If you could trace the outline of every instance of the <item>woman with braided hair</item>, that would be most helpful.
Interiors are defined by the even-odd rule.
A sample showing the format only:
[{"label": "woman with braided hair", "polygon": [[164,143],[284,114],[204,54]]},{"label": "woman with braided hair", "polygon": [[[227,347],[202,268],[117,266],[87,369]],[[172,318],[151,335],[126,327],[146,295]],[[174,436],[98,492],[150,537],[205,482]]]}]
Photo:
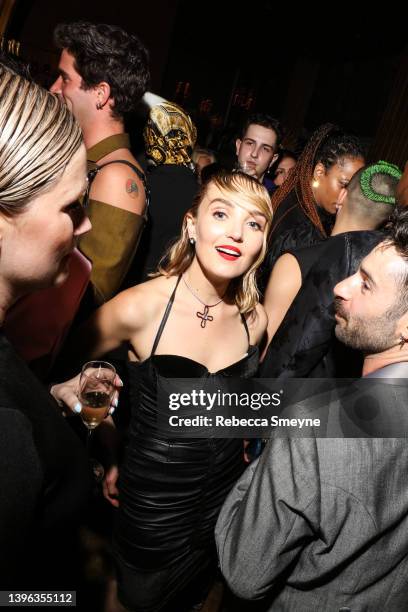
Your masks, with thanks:
[{"label": "woman with braided hair", "polygon": [[265,272],[268,277],[277,258],[287,251],[312,245],[325,239],[330,234],[335,218],[338,197],[342,188],[346,187],[354,173],[364,165],[364,156],[361,144],[357,138],[346,134],[332,124],[324,124],[315,131],[283,185],[272,195],[271,199],[274,215]]}]

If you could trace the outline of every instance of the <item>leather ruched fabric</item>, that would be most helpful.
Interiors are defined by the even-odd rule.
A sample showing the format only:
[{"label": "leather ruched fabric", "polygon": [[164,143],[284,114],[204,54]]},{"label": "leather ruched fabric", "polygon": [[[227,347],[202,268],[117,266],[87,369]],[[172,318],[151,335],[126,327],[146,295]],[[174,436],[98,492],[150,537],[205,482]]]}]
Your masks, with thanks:
[{"label": "leather ruched fabric", "polygon": [[114,548],[123,570],[128,575],[127,583],[132,585],[132,593],[122,592],[122,599],[132,610],[159,610],[164,602],[169,600],[213,563],[215,567],[214,527],[221,507],[228,493],[244,469],[242,439],[170,439],[158,426],[160,411],[168,413],[168,406],[158,406],[158,390],[161,378],[215,378],[236,377],[247,378],[255,376],[258,365],[258,348],[250,346],[248,353],[243,359],[216,373],[212,374],[202,365],[188,358],[174,355],[153,355],[141,363],[129,362],[128,367],[132,412],[124,461],[120,471],[120,507],[118,511],[114,535]]}]

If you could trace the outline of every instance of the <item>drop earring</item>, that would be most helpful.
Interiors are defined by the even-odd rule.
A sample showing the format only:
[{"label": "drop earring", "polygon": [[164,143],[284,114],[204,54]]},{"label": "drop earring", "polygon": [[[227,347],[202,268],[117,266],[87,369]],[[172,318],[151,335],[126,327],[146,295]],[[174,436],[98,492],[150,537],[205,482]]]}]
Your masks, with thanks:
[{"label": "drop earring", "polygon": [[193,246],[195,245],[195,238],[191,237],[189,239],[190,244]]}]

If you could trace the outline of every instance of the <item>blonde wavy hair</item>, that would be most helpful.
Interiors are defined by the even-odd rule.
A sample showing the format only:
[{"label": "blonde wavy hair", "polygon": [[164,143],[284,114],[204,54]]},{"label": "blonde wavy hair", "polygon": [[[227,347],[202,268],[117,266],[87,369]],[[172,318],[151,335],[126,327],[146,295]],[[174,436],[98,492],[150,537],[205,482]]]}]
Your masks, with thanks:
[{"label": "blonde wavy hair", "polygon": [[70,160],[83,142],[81,129],[67,107],[55,96],[36,84],[12,72],[0,63],[0,213],[10,217],[22,212],[29,202],[38,195],[49,189],[56,180],[61,176]]},{"label": "blonde wavy hair", "polygon": [[248,202],[260,210],[266,219],[266,223],[261,250],[257,258],[246,273],[231,281],[227,296],[235,301],[241,313],[245,314],[252,311],[259,301],[259,294],[256,282],[256,274],[266,254],[268,238],[272,220],[272,210],[269,195],[265,187],[255,179],[241,172],[227,172],[223,171],[212,176],[202,187],[195,199],[193,207],[185,214],[180,237],[164,256],[159,264],[158,271],[154,276],[178,276],[184,273],[190,266],[195,256],[195,248],[190,244],[187,226],[187,215],[190,214],[196,218],[199,207],[205,196],[209,187],[214,186],[227,196],[244,196]]}]

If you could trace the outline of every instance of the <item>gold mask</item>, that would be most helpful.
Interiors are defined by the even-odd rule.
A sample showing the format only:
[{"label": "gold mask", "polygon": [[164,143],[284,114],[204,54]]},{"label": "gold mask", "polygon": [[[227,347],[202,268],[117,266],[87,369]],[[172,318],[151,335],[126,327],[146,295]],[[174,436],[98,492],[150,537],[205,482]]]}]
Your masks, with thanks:
[{"label": "gold mask", "polygon": [[153,107],[150,111],[148,121],[144,131],[144,137],[146,154],[156,165],[171,164],[190,166],[191,162],[191,154],[196,142],[197,134],[196,128],[190,117],[177,105],[170,102],[165,101]]}]

